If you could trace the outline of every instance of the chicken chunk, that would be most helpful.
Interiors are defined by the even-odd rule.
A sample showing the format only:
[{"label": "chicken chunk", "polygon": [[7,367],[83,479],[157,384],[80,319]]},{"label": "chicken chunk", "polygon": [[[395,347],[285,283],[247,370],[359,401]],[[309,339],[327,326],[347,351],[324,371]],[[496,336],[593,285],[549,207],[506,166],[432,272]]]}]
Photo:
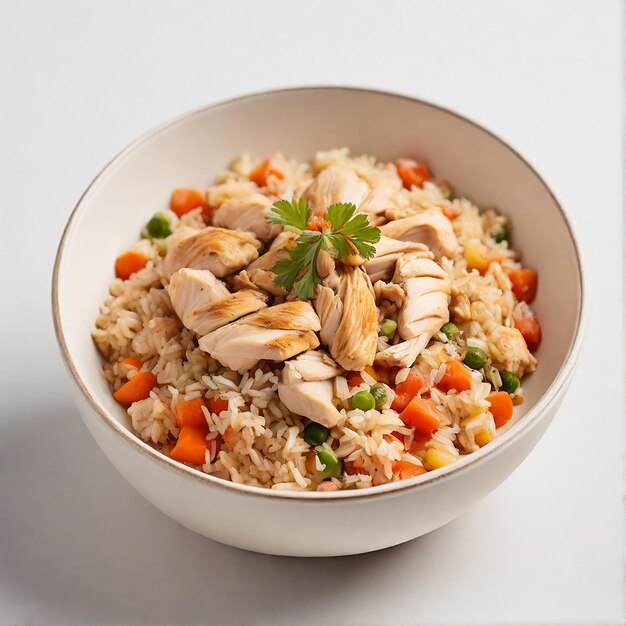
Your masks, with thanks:
[{"label": "chicken chunk", "polygon": [[334,389],[332,380],[325,380],[305,381],[295,362],[291,361],[286,363],[282,373],[281,381],[278,386],[278,395],[283,404],[292,412],[311,419],[329,428],[333,427],[339,422],[341,415],[332,402]]},{"label": "chicken chunk", "polygon": [[395,365],[404,367],[411,366],[432,337],[449,319],[449,307],[451,287],[447,273],[434,261],[417,253],[403,255],[397,262],[393,281],[403,287],[405,295],[398,318],[398,334],[405,341],[377,353],[376,360],[387,365]]},{"label": "chicken chunk", "polygon": [[223,277],[240,269],[258,257],[258,251],[261,246],[260,242],[250,233],[212,227],[208,227],[201,230],[190,229],[185,227],[177,230],[167,241],[168,248],[164,263],[165,272],[168,278],[181,268],[204,269],[210,270],[216,277]]},{"label": "chicken chunk", "polygon": [[[397,199],[402,188],[402,184],[395,172],[391,175],[380,176],[374,183],[370,191],[363,201],[358,207],[359,212],[366,213],[370,219],[370,223],[376,222],[387,211],[395,209],[399,203]],[[383,222],[387,220],[382,218]]]},{"label": "chicken chunk", "polygon": [[392,221],[380,227],[381,235],[403,241],[411,241],[425,244],[438,259],[444,256],[451,257],[458,251],[459,246],[450,221],[440,212],[433,210],[426,210],[411,216]]},{"label": "chicken chunk", "polygon": [[252,193],[252,194],[239,197],[235,197],[225,200],[213,214],[212,223],[216,226],[231,229],[252,232],[258,239],[267,240],[274,238],[281,230],[280,226],[271,223],[267,220],[267,215],[272,205],[272,201],[262,194]]},{"label": "chicken chunk", "polygon": [[326,286],[319,287],[315,305],[322,324],[321,338],[324,343],[329,347],[331,355],[346,370],[362,370],[365,366],[373,363],[376,352],[378,333],[378,312],[371,283],[366,273],[360,268],[345,267],[339,278],[338,294]]},{"label": "chicken chunk", "polygon": [[184,268],[179,270],[172,276],[168,289],[173,308],[176,313],[186,327],[201,335],[206,334],[243,316],[257,311],[266,306],[267,296],[259,292],[246,289],[231,294],[223,283],[216,278],[209,270],[197,270]]},{"label": "chicken chunk", "polygon": [[199,347],[230,369],[244,371],[254,367],[260,359],[278,361],[286,360],[304,351],[316,348],[319,344],[315,331],[320,330],[320,321],[309,302],[293,301],[267,308],[259,311],[210,333],[199,340]]},{"label": "chicken chunk", "polygon": [[357,206],[362,202],[369,192],[369,186],[363,181],[350,169],[337,166],[331,166],[321,171],[306,190],[305,195],[314,212],[325,211],[328,206],[334,203],[352,202]]},{"label": "chicken chunk", "polygon": [[428,248],[423,244],[410,241],[399,241],[385,236],[381,236],[380,240],[374,245],[376,252],[374,257],[365,262],[364,267],[373,283],[379,280],[390,281],[395,269],[396,261],[404,254],[410,252],[423,252],[428,253]]},{"label": "chicken chunk", "polygon": [[304,381],[318,381],[331,379],[343,372],[343,369],[327,354],[320,350],[311,350],[301,354],[292,360],[288,362],[297,371]]},{"label": "chicken chunk", "polygon": [[288,258],[288,249],[296,244],[297,234],[286,231],[278,236],[274,243],[278,240],[280,245],[274,245],[264,254],[254,261],[245,269],[248,279],[255,285],[261,289],[273,295],[287,295],[286,290],[281,285],[277,285],[274,281],[276,275],[271,271],[274,265],[279,261]]}]

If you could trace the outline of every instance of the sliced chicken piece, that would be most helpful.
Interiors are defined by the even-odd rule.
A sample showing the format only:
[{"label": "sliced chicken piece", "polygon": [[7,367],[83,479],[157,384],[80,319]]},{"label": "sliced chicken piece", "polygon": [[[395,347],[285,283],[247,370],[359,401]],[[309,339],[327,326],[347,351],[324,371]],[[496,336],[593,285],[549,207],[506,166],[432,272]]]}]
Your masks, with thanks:
[{"label": "sliced chicken piece", "polygon": [[324,285],[319,285],[317,289],[315,303],[315,309],[321,321],[322,326],[320,334],[320,338],[324,344],[330,347],[341,322],[343,311],[343,304],[341,298],[337,295],[333,289]]},{"label": "sliced chicken piece", "polygon": [[228,295],[223,299],[193,312],[195,317],[190,328],[200,335],[205,335],[242,317],[266,307],[267,295],[257,290],[244,289]]},{"label": "sliced chicken piece", "polygon": [[277,285],[274,281],[275,275],[271,270],[274,265],[279,261],[288,258],[288,249],[295,245],[295,241],[298,236],[294,233],[286,231],[278,236],[275,241],[280,239],[280,245],[274,245],[264,254],[250,264],[245,271],[250,281],[261,289],[273,295],[287,295],[286,291],[281,285]]},{"label": "sliced chicken piece", "polygon": [[185,325],[187,313],[196,309],[224,298],[231,293],[223,282],[217,279],[211,271],[207,270],[183,268],[173,274],[167,289],[175,312]]},{"label": "sliced chicken piece", "polygon": [[415,338],[404,341],[389,347],[382,351],[377,353],[375,358],[376,362],[391,367],[409,367],[413,365],[420,353],[426,346],[430,338],[425,334]]},{"label": "sliced chicken piece", "polygon": [[319,381],[331,379],[343,372],[343,369],[327,354],[320,350],[311,350],[301,354],[288,362],[298,373],[304,381]]},{"label": "sliced chicken piece", "polygon": [[261,244],[252,234],[248,233],[213,227],[208,227],[201,230],[190,229],[185,227],[177,230],[167,241],[168,248],[164,263],[165,274],[169,277],[181,268],[208,269],[217,277],[222,277],[239,270],[257,257]]},{"label": "sliced chicken piece", "polygon": [[272,200],[261,194],[253,193],[245,196],[231,198],[224,201],[215,212],[212,219],[213,225],[230,229],[250,232],[260,239],[267,240],[274,238],[281,230],[280,226],[272,223],[267,219],[267,215],[272,205]]},{"label": "sliced chicken piece", "polygon": [[179,270],[172,276],[168,289],[173,308],[176,313],[186,327],[201,335],[206,334],[243,316],[257,311],[266,306],[267,296],[259,292],[246,289],[231,294],[222,281],[218,280],[209,270],[197,270],[184,268]]},{"label": "sliced chicken piece", "polygon": [[453,228],[449,220],[440,212],[433,210],[425,210],[412,216],[392,221],[380,227],[381,235],[403,241],[411,241],[425,244],[438,259],[444,256],[451,257],[458,251],[459,247]]},{"label": "sliced chicken piece", "polygon": [[376,360],[387,365],[395,365],[404,367],[411,366],[432,337],[449,319],[449,308],[451,285],[447,274],[436,262],[417,253],[404,255],[398,259],[393,279],[395,283],[400,284],[406,294],[398,317],[398,332],[403,341],[376,354]]},{"label": "sliced chicken piece", "polygon": [[321,171],[306,190],[305,196],[314,212],[325,211],[328,206],[334,203],[352,202],[358,207],[369,192],[369,186],[363,181],[350,169],[337,166],[331,166]]},{"label": "sliced chicken piece", "polygon": [[249,370],[261,359],[280,361],[288,359],[304,351],[315,348],[320,344],[314,331],[320,330],[320,321],[309,302],[294,301],[281,304],[257,312],[210,333],[199,340],[199,347],[230,369],[241,371]]},{"label": "sliced chicken piece", "polygon": [[398,196],[402,189],[402,184],[395,172],[390,175],[380,176],[374,183],[370,191],[363,201],[358,207],[359,212],[365,213],[372,218],[369,222],[373,223],[373,219],[377,218],[385,214],[385,212],[396,209],[398,205]]},{"label": "sliced chicken piece", "polygon": [[311,331],[316,332],[321,330],[320,320],[310,303],[298,300],[295,300],[267,308],[247,317],[242,321],[249,325],[253,325],[264,328],[283,329],[303,331]]},{"label": "sliced chicken piece", "polygon": [[363,265],[373,283],[379,280],[389,281],[394,273],[396,261],[404,254],[410,252],[425,252],[429,257],[428,248],[423,244],[410,241],[400,241],[389,237],[381,236],[379,242],[374,245],[376,252],[375,256]]},{"label": "sliced chicken piece", "polygon": [[318,288],[316,306],[322,325],[321,338],[328,346],[333,357],[345,370],[362,370],[365,366],[373,363],[376,352],[378,336],[378,312],[371,283],[366,273],[360,268],[345,267],[339,278],[339,286],[337,295],[327,287]]},{"label": "sliced chicken piece", "polygon": [[282,372],[281,381],[278,386],[278,395],[283,404],[294,413],[311,419],[329,428],[335,427],[342,416],[332,402],[334,389],[332,380],[304,381],[301,373],[293,362],[287,362]]}]

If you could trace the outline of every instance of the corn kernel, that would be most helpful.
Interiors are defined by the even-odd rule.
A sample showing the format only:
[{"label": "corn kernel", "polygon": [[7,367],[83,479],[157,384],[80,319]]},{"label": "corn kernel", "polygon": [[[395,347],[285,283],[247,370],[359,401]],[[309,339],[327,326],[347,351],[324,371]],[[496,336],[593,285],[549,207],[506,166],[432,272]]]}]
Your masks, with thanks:
[{"label": "corn kernel", "polygon": [[425,465],[428,470],[437,469],[446,466],[456,460],[456,456],[448,452],[447,452],[433,448],[429,448],[426,452],[425,459]]},{"label": "corn kernel", "polygon": [[492,431],[488,428],[484,428],[476,433],[475,438],[475,442],[481,447],[487,444],[492,441],[493,437]]},{"label": "corn kernel", "polygon": [[465,245],[463,254],[469,268],[479,270],[479,272],[484,273],[487,269],[489,265],[489,261],[486,247],[482,244],[476,241],[471,241]]}]

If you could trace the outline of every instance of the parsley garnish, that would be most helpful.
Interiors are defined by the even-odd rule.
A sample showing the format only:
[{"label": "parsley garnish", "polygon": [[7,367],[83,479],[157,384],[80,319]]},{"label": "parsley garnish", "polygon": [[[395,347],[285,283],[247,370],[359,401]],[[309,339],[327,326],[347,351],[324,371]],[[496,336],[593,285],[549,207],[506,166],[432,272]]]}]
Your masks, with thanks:
[{"label": "parsley garnish", "polygon": [[375,253],[374,243],[380,240],[380,229],[370,226],[366,215],[360,214],[355,215],[356,207],[353,203],[340,203],[329,205],[323,217],[331,226],[324,225],[321,230],[307,230],[307,225],[313,214],[306,198],[291,201],[283,200],[275,202],[268,215],[271,221],[299,234],[295,248],[288,248],[289,258],[277,262],[271,269],[276,275],[274,282],[290,291],[294,290],[302,301],[313,297],[316,285],[322,282],[317,270],[317,259],[321,250],[328,251],[334,258],[343,259],[349,256],[358,254],[367,259],[373,257]]}]

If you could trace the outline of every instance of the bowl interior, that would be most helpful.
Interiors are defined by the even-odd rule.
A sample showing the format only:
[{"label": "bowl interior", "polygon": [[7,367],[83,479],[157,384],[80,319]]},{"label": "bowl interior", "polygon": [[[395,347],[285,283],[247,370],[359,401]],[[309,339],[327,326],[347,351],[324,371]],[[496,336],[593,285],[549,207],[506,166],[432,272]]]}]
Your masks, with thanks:
[{"label": "bowl interior", "polygon": [[553,196],[532,169],[512,150],[494,136],[462,117],[434,106],[397,95],[342,88],[310,88],[265,93],[236,99],[182,117],[135,142],[108,166],[84,195],[67,231],[58,266],[58,325],[75,368],[100,407],[126,428],[131,427],[125,411],[113,400],[102,374],[100,358],[89,336],[100,304],[106,296],[115,257],[137,240],[141,229],[153,212],[166,207],[172,187],[187,185],[208,185],[233,157],[245,151],[257,156],[280,150],[287,156],[308,160],[316,150],[347,146],[355,153],[368,153],[386,161],[402,156],[425,158],[438,178],[447,179],[460,194],[467,195],[482,206],[494,206],[511,217],[514,247],[523,252],[524,264],[540,271],[539,291],[534,307],[542,323],[543,343],[538,352],[539,370],[524,381],[526,402],[516,409],[516,421],[523,417],[548,389],[568,356],[579,326],[582,294],[580,269],[575,244],[566,220]]}]

